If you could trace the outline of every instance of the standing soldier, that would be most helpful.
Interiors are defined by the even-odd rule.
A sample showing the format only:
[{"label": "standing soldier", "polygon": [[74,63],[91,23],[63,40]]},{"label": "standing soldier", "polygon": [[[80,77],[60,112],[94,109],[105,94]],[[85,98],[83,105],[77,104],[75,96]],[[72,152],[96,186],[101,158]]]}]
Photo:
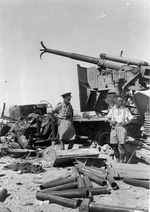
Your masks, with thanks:
[{"label": "standing soldier", "polygon": [[110,140],[110,144],[112,144],[114,151],[114,153],[116,158],[116,162],[120,162],[122,163],[124,162],[125,152],[125,144],[127,133],[127,125],[132,121],[134,117],[133,116],[130,112],[128,108],[126,108],[123,104],[123,97],[119,95],[117,97],[116,95],[116,100],[115,104],[110,110],[107,116],[108,118],[108,122],[110,123],[111,127]]},{"label": "standing soldier", "polygon": [[63,98],[63,102],[58,103],[56,107],[53,109],[52,109],[50,113],[56,115],[58,119],[58,131],[59,145],[61,150],[65,149],[64,148],[64,144],[67,142],[69,142],[68,150],[69,149],[71,149],[73,147],[75,139],[76,134],[75,131],[73,124],[73,109],[71,103],[70,104],[71,98],[71,92],[67,93],[66,93],[60,96],[64,97]]}]

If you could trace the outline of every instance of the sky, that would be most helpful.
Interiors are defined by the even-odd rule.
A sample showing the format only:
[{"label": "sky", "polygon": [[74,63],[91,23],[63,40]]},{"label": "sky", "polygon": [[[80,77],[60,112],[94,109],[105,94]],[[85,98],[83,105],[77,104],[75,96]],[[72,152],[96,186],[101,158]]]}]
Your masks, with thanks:
[{"label": "sky", "polygon": [[68,92],[72,92],[73,97],[71,102],[76,113],[80,113],[78,84],[77,73],[77,64],[86,67],[90,67],[95,65],[51,54],[44,54],[41,61],[40,57],[41,41],[43,41],[44,45],[49,48],[73,53],[77,53],[98,58],[101,52],[118,56],[123,49],[123,57],[147,61],[150,63],[150,0],[57,0],[0,0],[0,112],[5,101],[7,110],[11,105],[34,104],[38,104],[41,100],[45,100],[52,104],[53,107],[62,100],[61,94]]}]

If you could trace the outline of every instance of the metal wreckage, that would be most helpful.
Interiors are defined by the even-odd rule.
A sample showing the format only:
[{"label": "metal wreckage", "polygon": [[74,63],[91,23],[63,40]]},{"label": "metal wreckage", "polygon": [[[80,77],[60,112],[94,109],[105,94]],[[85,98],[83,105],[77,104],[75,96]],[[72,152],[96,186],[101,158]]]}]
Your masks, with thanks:
[{"label": "metal wreckage", "polygon": [[[84,146],[91,146],[95,140],[99,148],[83,148],[67,150],[50,151],[46,153],[50,159],[54,159],[53,166],[63,166],[72,164],[72,173],[67,173],[40,185],[40,189],[36,194],[37,199],[43,201],[48,200],[52,203],[58,204],[70,208],[78,208],[80,212],[116,211],[125,212],[148,211],[144,209],[98,204],[93,201],[93,196],[98,195],[111,194],[111,189],[115,190],[120,189],[115,179],[121,179],[128,184],[149,189],[149,171],[147,167],[150,163],[150,86],[150,65],[146,62],[122,57],[122,51],[119,57],[101,53],[99,58],[92,57],[78,54],[65,52],[46,48],[42,41],[41,43],[42,47],[40,57],[45,53],[49,53],[96,65],[98,66],[88,68],[77,65],[80,105],[82,116],[76,116],[73,120],[76,132],[76,141]],[[5,109],[5,103],[1,116],[1,120],[0,141],[2,145],[1,151],[3,154],[24,153],[34,154],[40,147],[45,148],[57,143],[58,139],[57,134],[57,124],[58,120],[56,116],[47,113],[47,109],[52,107],[49,102],[42,100],[39,104],[11,106],[9,110],[9,116],[4,115]],[[110,107],[114,104],[114,98],[116,94],[124,95],[124,105],[128,107],[135,118],[128,128],[127,151],[131,154],[127,163],[120,166],[114,163],[110,167],[105,156],[100,154],[105,152],[104,145],[109,145],[110,127],[106,120],[106,116]],[[146,166],[137,166],[137,164],[129,164],[133,158],[135,156],[140,160],[144,161]],[[33,173],[41,171],[41,167],[34,167]],[[13,169],[17,169],[23,164],[14,164]],[[89,111],[94,111],[96,115],[90,115]],[[29,163],[24,164],[29,168]],[[110,185],[110,190],[108,184]]]},{"label": "metal wreckage", "polygon": [[[78,64],[77,66],[79,90],[80,105],[80,109],[83,113],[82,117],[80,116],[74,117],[74,124],[77,134],[76,138],[78,142],[91,144],[91,141],[96,141],[101,147],[105,144],[109,144],[110,127],[108,122],[106,122],[106,117],[109,107],[114,104],[114,96],[117,94],[124,96],[124,104],[130,109],[131,113],[135,116],[135,120],[128,126],[128,136],[139,140],[140,146],[142,142],[150,143],[150,129],[149,125],[150,121],[149,89],[150,83],[150,66],[148,62],[126,58],[122,58],[122,51],[119,57],[103,53],[100,54],[100,58],[98,58],[72,53],[50,49],[44,46],[43,42],[41,42],[42,47],[40,57],[45,53],[49,53],[96,65],[96,66],[88,68],[82,67]],[[30,149],[34,149],[36,146],[43,145],[49,146],[57,141],[57,117],[47,114],[47,108],[52,107],[49,102],[42,100],[38,105],[25,105],[13,106],[9,108],[9,117],[4,116],[5,104],[1,115],[1,129],[0,134],[1,138],[1,142],[6,142],[11,148]],[[95,111],[95,115],[90,116],[90,111]],[[8,120],[6,124],[4,124],[4,120]]]}]

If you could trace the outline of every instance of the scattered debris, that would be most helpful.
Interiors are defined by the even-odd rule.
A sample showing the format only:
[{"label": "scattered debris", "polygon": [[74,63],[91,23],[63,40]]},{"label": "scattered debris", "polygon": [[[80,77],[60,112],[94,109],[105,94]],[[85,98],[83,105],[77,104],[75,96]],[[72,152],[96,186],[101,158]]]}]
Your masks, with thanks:
[{"label": "scattered debris", "polygon": [[41,165],[36,165],[32,163],[28,162],[14,162],[10,164],[6,166],[5,165],[3,169],[12,169],[14,171],[20,171],[22,173],[32,173],[37,174],[43,172],[44,170]]},{"label": "scattered debris", "polygon": [[0,201],[3,201],[4,199],[7,195],[7,189],[5,188],[0,188]]},{"label": "scattered debris", "polygon": [[141,180],[128,178],[124,178],[123,181],[124,182],[130,185],[142,187],[148,189],[150,189],[150,183],[147,179],[147,181],[145,180]]}]

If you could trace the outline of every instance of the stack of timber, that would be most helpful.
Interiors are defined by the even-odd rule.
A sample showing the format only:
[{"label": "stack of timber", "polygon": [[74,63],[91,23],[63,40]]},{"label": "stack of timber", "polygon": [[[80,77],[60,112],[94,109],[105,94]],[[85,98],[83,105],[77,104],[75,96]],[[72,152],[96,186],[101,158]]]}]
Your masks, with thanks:
[{"label": "stack of timber", "polygon": [[81,157],[92,157],[97,158],[99,155],[99,150],[95,148],[87,148],[77,149],[61,150],[57,150],[53,149],[50,147],[49,147],[45,150],[44,157],[45,157],[52,161],[53,161],[53,165],[54,167],[61,166],[71,166],[73,165],[72,158]]},{"label": "stack of timber", "polygon": [[111,164],[110,164],[108,168],[108,172],[114,176],[114,178],[118,179],[129,178],[139,179],[148,180],[150,179],[150,166],[145,164],[134,164],[118,163],[113,163]]}]

